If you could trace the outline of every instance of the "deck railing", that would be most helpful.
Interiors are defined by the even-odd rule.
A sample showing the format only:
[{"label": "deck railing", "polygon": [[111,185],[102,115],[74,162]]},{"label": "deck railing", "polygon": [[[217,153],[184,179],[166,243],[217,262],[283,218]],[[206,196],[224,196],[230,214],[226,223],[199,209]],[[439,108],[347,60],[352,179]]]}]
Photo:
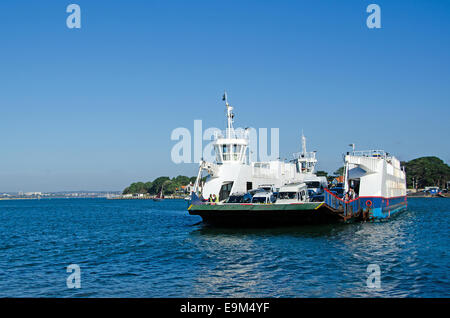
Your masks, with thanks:
[{"label": "deck railing", "polygon": [[241,139],[247,139],[249,138],[248,131],[245,130],[240,128],[235,128],[237,129],[231,128],[233,129],[218,130],[218,129],[214,131],[214,139],[216,140],[222,138]]},{"label": "deck railing", "polygon": [[367,157],[381,157],[385,158],[389,155],[383,150],[364,150],[360,151],[356,151],[350,152],[350,155],[356,156]]},{"label": "deck railing", "polygon": [[324,196],[324,202],[330,207],[336,210],[341,211],[342,211],[344,216],[347,217],[359,212],[361,207],[359,198],[347,201],[344,200],[332,193],[327,189],[325,189]]}]

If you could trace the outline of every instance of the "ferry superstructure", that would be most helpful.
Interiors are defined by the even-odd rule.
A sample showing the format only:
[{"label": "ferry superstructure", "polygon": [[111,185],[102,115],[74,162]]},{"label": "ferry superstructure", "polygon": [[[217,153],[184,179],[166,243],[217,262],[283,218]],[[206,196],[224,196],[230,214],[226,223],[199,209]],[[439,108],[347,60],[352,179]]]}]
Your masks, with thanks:
[{"label": "ferry superstructure", "polygon": [[209,224],[231,226],[252,226],[261,225],[268,226],[287,225],[291,226],[309,223],[327,223],[357,221],[372,221],[386,219],[407,208],[405,172],[402,168],[398,159],[380,150],[349,152],[344,157],[344,197],[339,196],[331,189],[325,188],[322,202],[312,201],[306,191],[306,183],[288,184],[280,189],[279,197],[273,204],[233,203],[208,203],[202,202],[193,194],[195,199],[188,209],[190,214],[201,216],[203,220]]},{"label": "ferry superstructure", "polygon": [[345,176],[345,190],[354,190],[361,205],[361,209],[370,209],[371,217],[377,219],[382,219],[387,218],[396,213],[407,208],[406,185],[406,178],[405,171],[401,167],[400,161],[395,157],[382,150],[369,150],[367,151],[355,151],[347,153],[344,157]]},{"label": "ferry superstructure", "polygon": [[[316,156],[316,152],[306,152],[306,139],[302,134],[302,152],[294,155],[294,159],[289,162],[278,160],[263,162],[250,162],[249,149],[249,137],[248,130],[242,130],[234,129],[233,124],[234,118],[233,107],[229,105],[226,93],[225,92],[224,97],[227,114],[227,127],[225,131],[216,134],[214,142],[215,162],[211,162],[201,161],[196,181],[194,187],[194,192],[207,198],[211,195],[215,195],[219,197],[219,201],[223,201],[227,199],[231,193],[246,192],[263,186],[271,186],[275,189],[279,189],[282,186],[289,183],[309,181],[319,181],[325,188],[327,185],[326,178],[322,177],[318,177],[313,173],[317,162]],[[206,180],[203,185],[201,182],[204,171],[207,175]]]},{"label": "ferry superstructure", "polygon": [[[236,131],[233,127],[233,109],[228,103],[225,95],[225,100],[227,111],[227,128],[224,132],[217,134],[213,145],[216,156],[215,162],[201,161],[188,210],[191,215],[199,215],[207,223],[215,225],[246,226],[257,226],[296,225],[308,223],[321,223],[344,222],[359,220],[369,221],[388,218],[407,208],[405,171],[401,167],[399,160],[393,156],[381,150],[357,151],[348,152],[344,157],[344,195],[336,189],[328,189],[325,177],[319,177],[314,174],[316,162],[316,152],[306,152],[306,140],[302,133],[302,152],[295,155],[293,160],[286,162],[278,160],[263,162],[250,162],[248,154],[249,139],[246,131]],[[309,185],[318,183],[309,181],[319,181],[319,192],[314,191]],[[214,202],[206,202],[210,195],[218,197]],[[205,170],[207,174],[205,183],[200,185]],[[251,202],[245,198],[252,195]],[[261,189],[268,192],[259,193]],[[231,200],[226,200],[232,194]]]}]

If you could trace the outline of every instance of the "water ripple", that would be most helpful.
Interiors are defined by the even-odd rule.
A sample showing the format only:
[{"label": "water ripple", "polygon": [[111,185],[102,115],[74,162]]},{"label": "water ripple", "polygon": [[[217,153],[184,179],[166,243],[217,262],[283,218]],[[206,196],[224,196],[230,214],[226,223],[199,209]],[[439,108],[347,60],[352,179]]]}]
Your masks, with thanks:
[{"label": "water ripple", "polygon": [[[0,296],[17,297],[300,297],[448,297],[450,288],[448,264],[450,200],[441,199],[410,199],[408,211],[386,222],[347,224],[268,229],[223,229],[204,226],[197,217],[187,215],[185,201],[171,201],[157,202],[142,200],[119,201],[111,200],[73,200],[0,201]],[[78,264],[81,268],[81,289],[68,289],[65,284],[68,274],[65,267],[70,264]],[[381,290],[367,288],[368,264],[378,264],[381,270]]]}]

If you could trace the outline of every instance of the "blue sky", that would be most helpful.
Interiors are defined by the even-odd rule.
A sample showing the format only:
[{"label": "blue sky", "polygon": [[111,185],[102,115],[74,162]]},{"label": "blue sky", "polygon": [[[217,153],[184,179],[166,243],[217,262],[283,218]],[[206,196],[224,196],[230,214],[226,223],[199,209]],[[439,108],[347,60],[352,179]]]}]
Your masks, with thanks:
[{"label": "blue sky", "polygon": [[[170,140],[171,131],[179,126],[193,130],[193,119],[202,119],[204,127],[225,127],[223,104],[220,99],[225,88],[236,111],[236,126],[280,127],[280,152],[284,158],[300,149],[300,132],[304,130],[310,150],[318,150],[319,168],[332,172],[339,166],[349,143],[354,142],[359,149],[382,148],[403,160],[434,154],[449,163],[450,67],[450,1],[250,1],[246,0],[216,1],[4,1],[0,2],[0,100],[1,120],[0,191],[120,190],[133,181],[147,181],[161,175],[196,175],[196,164],[172,164],[169,152],[176,142]],[[66,28],[66,8],[71,2],[81,6],[82,28],[78,30]],[[366,8],[371,2],[381,6],[382,29],[368,29]]]}]

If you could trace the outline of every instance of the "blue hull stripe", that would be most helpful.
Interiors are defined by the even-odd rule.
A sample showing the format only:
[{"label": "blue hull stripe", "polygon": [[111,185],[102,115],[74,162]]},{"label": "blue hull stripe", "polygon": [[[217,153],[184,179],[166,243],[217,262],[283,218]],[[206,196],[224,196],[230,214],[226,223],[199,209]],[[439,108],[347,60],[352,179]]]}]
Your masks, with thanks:
[{"label": "blue hull stripe", "polygon": [[404,210],[407,208],[407,200],[405,195],[400,197],[389,198],[377,197],[360,197],[361,207],[365,210],[368,206],[372,210],[372,214],[374,218],[381,219],[388,218],[394,214]]}]

